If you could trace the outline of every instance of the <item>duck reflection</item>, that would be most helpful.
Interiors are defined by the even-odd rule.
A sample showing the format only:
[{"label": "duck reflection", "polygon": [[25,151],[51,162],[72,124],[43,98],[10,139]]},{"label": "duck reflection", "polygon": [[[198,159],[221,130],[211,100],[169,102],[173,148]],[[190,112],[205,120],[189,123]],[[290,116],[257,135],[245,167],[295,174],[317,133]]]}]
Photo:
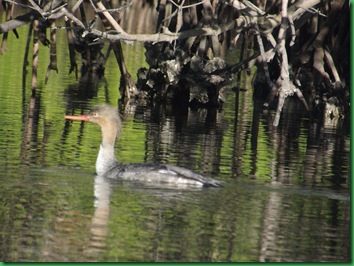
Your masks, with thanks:
[{"label": "duck reflection", "polygon": [[94,182],[94,203],[95,211],[92,219],[91,232],[91,240],[89,246],[86,251],[86,255],[90,258],[97,258],[98,253],[102,252],[106,244],[106,240],[108,229],[109,214],[110,208],[110,204],[111,186],[109,182],[105,177],[96,175]]}]

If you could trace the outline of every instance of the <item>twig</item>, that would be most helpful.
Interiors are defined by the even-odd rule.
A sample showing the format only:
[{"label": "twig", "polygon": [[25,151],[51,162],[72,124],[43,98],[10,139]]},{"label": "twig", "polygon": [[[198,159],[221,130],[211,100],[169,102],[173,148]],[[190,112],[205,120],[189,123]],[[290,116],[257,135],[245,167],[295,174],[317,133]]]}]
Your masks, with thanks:
[{"label": "twig", "polygon": [[19,6],[32,9],[35,10],[35,8],[31,6],[19,3],[15,1],[9,0],[3,0],[3,1],[18,5]]},{"label": "twig", "polygon": [[[103,5],[101,1],[96,2],[97,9],[94,10],[97,11],[95,10],[102,12],[103,14],[113,27],[117,32],[118,33],[127,35],[127,34],[121,27],[118,23],[112,16],[108,11],[105,11],[106,9],[104,5]],[[94,8],[95,8],[95,6],[92,2],[92,0],[90,1]]]},{"label": "twig", "polygon": [[295,28],[294,23],[292,19],[292,16],[288,16],[289,26],[290,24],[291,36],[292,36],[291,40],[289,44],[291,46],[293,46],[295,42],[296,36]]},{"label": "twig", "polygon": [[246,0],[242,2],[244,3],[242,4],[244,4],[249,8],[256,12],[257,13],[259,13],[257,14],[261,16],[265,15],[265,12],[257,7],[257,6],[250,2],[251,1]]},{"label": "twig", "polygon": [[[72,14],[65,8],[62,8],[60,12],[71,20],[77,25],[83,29],[85,29],[85,25],[77,18]],[[49,18],[51,18],[50,16]]]},{"label": "twig", "polygon": [[[57,63],[56,38],[56,30],[55,28],[51,28],[50,33],[50,62],[47,68],[47,70],[45,78],[45,84],[47,84],[50,72],[50,70],[54,70],[58,73]],[[51,22],[55,25],[55,21]]]},{"label": "twig", "polygon": [[78,69],[75,56],[75,47],[72,29],[70,26],[70,22],[66,16],[64,17],[66,28],[67,26],[67,36],[68,44],[70,59],[70,67],[69,74],[73,71],[75,70],[75,76],[77,81],[78,77]]},{"label": "twig", "polygon": [[324,58],[331,71],[334,78],[335,84],[334,83],[334,88],[337,89],[341,88],[341,81],[336,67],[334,63],[333,59],[331,55],[327,50],[328,49],[324,49]]},{"label": "twig", "polygon": [[307,102],[302,93],[300,89],[296,87],[292,84],[294,87],[294,91],[298,97],[303,103],[307,111],[309,111],[309,108]]},{"label": "twig", "polygon": [[32,67],[32,87],[31,85],[32,91],[32,95],[36,95],[35,94],[37,83],[37,77],[38,59],[39,44],[38,33],[38,24],[39,24],[38,20],[34,20],[33,23],[34,24],[33,29],[34,29],[33,34],[33,48]]},{"label": "twig", "polygon": [[95,29],[91,29],[89,33],[94,35],[99,38],[106,39],[110,41],[128,41],[132,42],[136,41],[157,43],[158,42],[171,42],[178,39],[184,39],[197,36],[217,36],[222,33],[232,29],[235,30],[236,34],[241,32],[245,27],[247,27],[249,22],[247,18],[241,15],[239,18],[228,23],[220,26],[206,27],[183,31],[178,33],[174,33],[165,28],[162,33],[148,34],[129,34],[120,32],[120,34],[110,34]]},{"label": "twig", "polygon": [[78,9],[81,4],[82,4],[83,0],[81,0],[77,1],[77,2],[72,9],[72,12],[75,12],[77,9],[77,7]]},{"label": "twig", "polygon": [[280,75],[278,84],[279,88],[279,97],[277,109],[273,124],[275,126],[279,125],[280,116],[286,97],[294,92],[292,89],[293,86],[290,86],[289,74],[288,61],[287,54],[285,46],[285,41],[287,26],[288,19],[287,10],[288,0],[282,0],[282,12],[281,10],[282,21],[280,29],[278,35],[278,53],[280,57],[281,61],[280,63],[281,67]]},{"label": "twig", "polygon": [[260,35],[258,26],[256,23],[255,26],[254,25],[256,31],[255,32],[257,40],[259,47],[260,52],[261,54],[263,67],[268,85],[272,88],[274,85],[270,78],[268,66],[267,61],[268,61],[265,54],[265,51],[262,39]]},{"label": "twig", "polygon": [[174,1],[170,0],[169,0],[172,4],[176,6],[177,8],[173,13],[162,20],[161,23],[166,21],[170,19],[176,15],[181,10],[192,7],[202,4],[205,2],[210,1],[208,0],[204,0],[200,2],[194,4],[188,5],[183,6],[183,5],[185,1],[183,1],[181,5],[176,4]]},{"label": "twig", "polygon": [[197,3],[188,5],[182,6],[184,4],[179,5],[174,2],[173,0],[169,0],[169,2],[170,2],[178,8],[180,8],[184,9],[196,6],[204,3],[205,2],[210,1],[208,0],[203,0]]},{"label": "twig", "polygon": [[42,17],[46,17],[51,13],[43,11],[37,4],[37,3],[32,0],[28,0],[31,5],[32,5],[33,9],[37,11],[40,15],[41,14]]}]

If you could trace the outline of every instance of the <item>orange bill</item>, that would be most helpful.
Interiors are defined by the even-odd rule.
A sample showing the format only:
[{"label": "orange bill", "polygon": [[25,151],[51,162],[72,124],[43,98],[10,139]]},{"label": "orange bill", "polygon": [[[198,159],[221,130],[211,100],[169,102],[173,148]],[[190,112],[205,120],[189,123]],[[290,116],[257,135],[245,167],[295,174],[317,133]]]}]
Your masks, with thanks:
[{"label": "orange bill", "polygon": [[73,120],[86,121],[90,121],[90,118],[86,115],[75,116],[69,115],[65,115],[65,117],[64,115],[65,119]]}]

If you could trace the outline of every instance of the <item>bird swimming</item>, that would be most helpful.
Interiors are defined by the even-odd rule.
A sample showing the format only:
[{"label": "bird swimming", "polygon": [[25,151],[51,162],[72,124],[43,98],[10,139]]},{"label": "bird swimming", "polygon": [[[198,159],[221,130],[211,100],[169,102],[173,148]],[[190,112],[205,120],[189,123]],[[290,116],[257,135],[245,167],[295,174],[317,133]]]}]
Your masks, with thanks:
[{"label": "bird swimming", "polygon": [[186,168],[167,164],[145,163],[121,163],[116,160],[114,149],[116,140],[119,136],[122,126],[122,122],[118,111],[113,107],[109,105],[97,105],[92,108],[87,115],[74,116],[70,115],[65,115],[65,118],[70,120],[89,121],[99,125],[102,133],[102,140],[96,162],[96,174],[100,176],[104,176],[108,178],[139,181],[156,184],[164,184],[162,183],[178,186],[216,187],[222,187],[221,181],[208,177]]}]

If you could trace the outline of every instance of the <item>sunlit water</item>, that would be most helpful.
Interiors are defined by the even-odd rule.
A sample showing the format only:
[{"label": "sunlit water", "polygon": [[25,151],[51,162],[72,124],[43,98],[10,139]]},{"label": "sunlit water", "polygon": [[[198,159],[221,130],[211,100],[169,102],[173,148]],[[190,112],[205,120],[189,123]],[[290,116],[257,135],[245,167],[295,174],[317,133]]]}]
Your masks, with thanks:
[{"label": "sunlit water", "polygon": [[[21,76],[23,43],[13,41],[14,45],[0,60],[0,101],[1,111],[0,134],[0,261],[223,261],[227,262],[256,261],[350,261],[350,137],[348,128],[340,123],[338,127],[325,127],[320,122],[312,121],[295,98],[284,110],[279,128],[271,127],[274,112],[265,113],[253,104],[250,77],[243,77],[243,85],[248,91],[239,93],[236,107],[236,94],[231,92],[222,110],[176,110],[162,106],[138,107],[124,116],[124,128],[116,147],[116,157],[123,162],[159,162],[175,164],[193,169],[223,181],[226,185],[221,189],[175,189],[171,187],[155,187],[131,182],[109,181],[94,175],[94,165],[101,137],[99,128],[94,124],[64,121],[64,114],[80,114],[96,104],[107,102],[117,107],[119,74],[114,60],[109,60],[106,72],[106,80],[98,82],[94,94],[85,90],[93,82],[76,81],[74,75],[67,75],[69,66],[66,53],[59,57],[59,74],[51,73],[48,84],[44,85],[44,70],[48,63],[47,50],[41,49],[41,67],[36,98],[30,98],[30,78],[27,74],[25,87]],[[142,46],[125,47],[131,74],[144,64]]]}]

